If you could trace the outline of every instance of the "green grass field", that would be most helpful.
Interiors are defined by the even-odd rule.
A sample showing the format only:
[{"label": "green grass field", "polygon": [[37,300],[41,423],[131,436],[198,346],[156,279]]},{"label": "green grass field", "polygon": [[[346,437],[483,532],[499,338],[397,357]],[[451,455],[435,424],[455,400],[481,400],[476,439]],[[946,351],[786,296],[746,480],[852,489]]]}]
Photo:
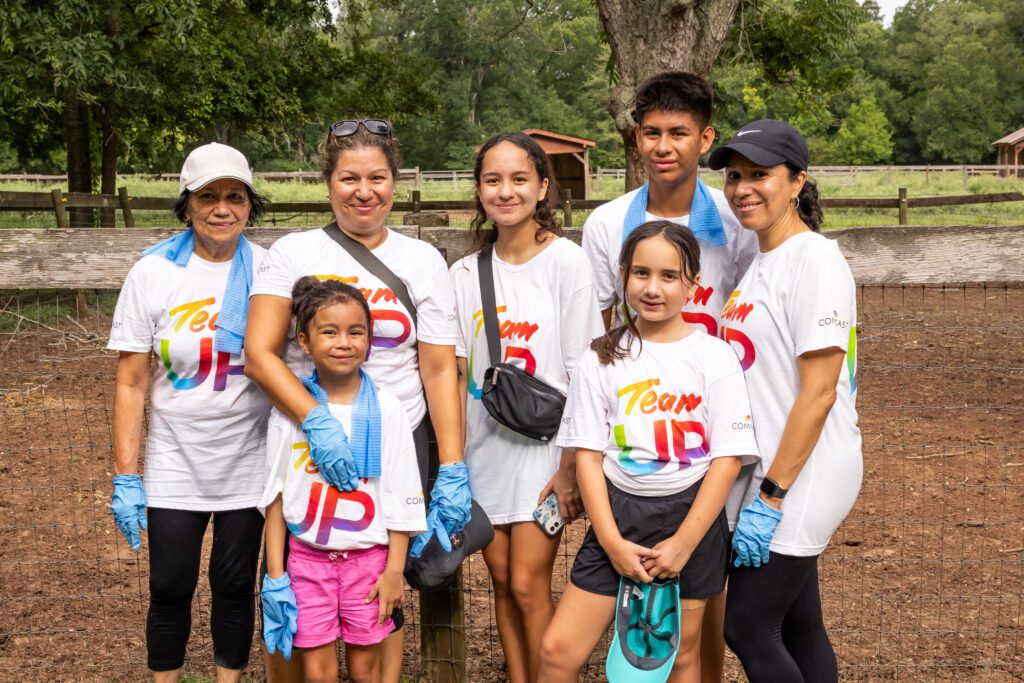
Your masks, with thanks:
[{"label": "green grass field", "polygon": [[[1024,191],[1024,180],[989,176],[964,177],[961,172],[902,172],[873,171],[834,175],[823,175],[817,179],[821,197],[897,197],[899,187],[907,188],[909,197],[936,196]],[[947,207],[910,209],[909,217],[911,224],[1014,224],[1024,222],[1024,206],[1020,201]],[[257,189],[273,201],[282,202],[311,201],[326,201],[326,188],[319,182],[277,182],[257,180]],[[826,212],[825,229],[870,225],[897,225],[896,209],[833,209]],[[470,200],[474,189],[471,181],[422,181],[420,188],[422,200]],[[145,180],[127,176],[119,180],[133,196],[172,197],[177,193],[177,182]],[[0,227],[53,227],[52,212],[42,211],[30,214],[0,212]],[[325,214],[272,214],[264,224],[282,227],[320,225],[330,217]],[[623,180],[604,178],[592,183],[592,199],[612,199],[623,191]],[[163,212],[136,211],[136,223],[143,226],[173,226],[173,219]],[[24,191],[47,192],[60,186],[54,184],[23,182],[2,182],[0,191]],[[408,200],[415,186],[406,181],[398,185],[398,200]],[[711,186],[721,187],[722,179],[719,173],[703,172],[701,178]],[[573,219],[574,225],[581,226],[586,217],[586,212],[575,211]],[[453,225],[468,225],[468,219],[455,215]],[[392,220],[397,223],[401,219],[395,215]]]}]

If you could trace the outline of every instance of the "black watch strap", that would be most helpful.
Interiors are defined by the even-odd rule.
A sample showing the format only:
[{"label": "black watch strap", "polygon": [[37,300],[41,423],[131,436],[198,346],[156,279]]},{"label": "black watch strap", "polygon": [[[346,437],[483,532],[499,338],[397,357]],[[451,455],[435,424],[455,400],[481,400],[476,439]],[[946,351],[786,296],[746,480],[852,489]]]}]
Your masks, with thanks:
[{"label": "black watch strap", "polygon": [[760,487],[761,492],[770,497],[780,499],[784,499],[788,492],[788,489],[783,488],[775,481],[767,477],[762,480]]}]

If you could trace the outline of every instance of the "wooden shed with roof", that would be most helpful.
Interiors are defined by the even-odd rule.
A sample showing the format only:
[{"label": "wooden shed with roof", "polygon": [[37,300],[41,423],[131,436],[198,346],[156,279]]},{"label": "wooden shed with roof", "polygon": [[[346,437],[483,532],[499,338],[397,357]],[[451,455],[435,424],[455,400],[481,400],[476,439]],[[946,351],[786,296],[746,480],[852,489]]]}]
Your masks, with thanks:
[{"label": "wooden shed with roof", "polygon": [[521,131],[537,141],[551,159],[558,183],[563,192],[569,190],[573,199],[589,199],[590,182],[589,161],[589,149],[597,146],[595,141],[539,129],[532,128]]},{"label": "wooden shed with roof", "polygon": [[1024,178],[1024,127],[992,143],[997,149],[997,165],[1000,166],[999,175],[1003,177],[1013,175]]}]

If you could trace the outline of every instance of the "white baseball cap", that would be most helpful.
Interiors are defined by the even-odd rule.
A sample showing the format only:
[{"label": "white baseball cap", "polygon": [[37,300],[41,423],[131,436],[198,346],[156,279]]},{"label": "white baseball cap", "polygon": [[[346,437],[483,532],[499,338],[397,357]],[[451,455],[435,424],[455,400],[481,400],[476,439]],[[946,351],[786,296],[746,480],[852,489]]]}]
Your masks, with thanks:
[{"label": "white baseball cap", "polygon": [[187,190],[193,192],[215,180],[227,178],[236,179],[244,183],[254,192],[253,177],[245,156],[235,148],[215,142],[211,142],[193,150],[184,162],[179,179],[179,194]]}]

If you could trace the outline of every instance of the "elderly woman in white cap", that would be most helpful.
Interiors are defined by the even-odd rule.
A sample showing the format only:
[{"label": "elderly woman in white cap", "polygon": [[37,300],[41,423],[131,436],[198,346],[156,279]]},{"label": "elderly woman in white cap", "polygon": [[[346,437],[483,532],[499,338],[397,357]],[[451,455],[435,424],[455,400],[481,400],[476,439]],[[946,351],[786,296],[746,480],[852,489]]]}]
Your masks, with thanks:
[{"label": "elderly woman in white cap", "polygon": [[[212,596],[211,627],[218,681],[238,681],[248,661],[254,626],[254,588],[264,518],[256,507],[262,493],[266,424],[270,406],[258,387],[245,377],[242,348],[252,276],[266,250],[247,241],[242,232],[265,212],[268,202],[255,191],[246,158],[230,146],[212,143],[193,150],[183,166],[175,215],[188,226],[185,231],[146,250],[127,276],[115,311],[108,348],[119,352],[113,419],[115,470],[112,506],[115,521],[134,551],[141,547],[140,529],[149,529],[150,597],[146,628],[148,663],[156,681],[178,681],[190,632],[192,598],[198,581],[203,537],[212,515],[214,529],[209,574]],[[145,485],[138,464],[145,398],[151,383],[152,393],[145,466]]]}]

